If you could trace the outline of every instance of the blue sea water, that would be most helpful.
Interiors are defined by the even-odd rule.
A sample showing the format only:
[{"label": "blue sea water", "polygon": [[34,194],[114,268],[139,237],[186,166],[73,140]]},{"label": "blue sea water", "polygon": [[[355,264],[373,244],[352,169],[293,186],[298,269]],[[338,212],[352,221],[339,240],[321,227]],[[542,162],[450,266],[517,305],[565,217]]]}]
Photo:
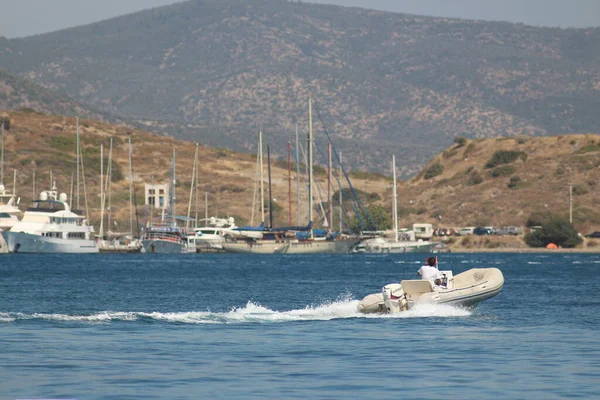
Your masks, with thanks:
[{"label": "blue sea water", "polygon": [[389,399],[477,399],[502,398],[525,399],[596,398],[600,395],[600,254],[541,254],[440,254],[441,269],[451,269],[456,274],[474,267],[498,267],[504,274],[506,284],[498,296],[470,309],[444,305],[419,307],[393,316],[362,315],[355,311],[359,300],[388,283],[414,277],[424,255],[384,255],[270,256],[217,254],[171,255],[129,254],[68,255],[7,255],[0,258],[0,399]]}]

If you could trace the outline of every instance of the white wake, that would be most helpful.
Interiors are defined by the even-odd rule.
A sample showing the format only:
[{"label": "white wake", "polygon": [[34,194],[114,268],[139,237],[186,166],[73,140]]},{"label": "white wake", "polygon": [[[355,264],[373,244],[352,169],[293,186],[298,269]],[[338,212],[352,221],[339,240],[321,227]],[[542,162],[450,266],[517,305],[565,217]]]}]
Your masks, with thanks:
[{"label": "white wake", "polygon": [[401,318],[464,317],[472,314],[471,310],[444,304],[419,304],[410,310],[392,315],[372,314],[362,314],[356,310],[360,300],[341,298],[337,300],[316,305],[308,305],[304,308],[285,311],[276,311],[263,306],[256,302],[250,301],[243,307],[234,307],[225,312],[197,311],[169,312],[104,311],[87,315],[79,315],[44,313],[37,313],[29,314],[14,312],[0,312],[0,323],[8,323],[26,320],[38,320],[62,322],[105,323],[120,321],[136,321],[159,322],[190,324],[223,324],[246,323],[273,323],[303,321],[326,321],[338,319],[357,318]]}]

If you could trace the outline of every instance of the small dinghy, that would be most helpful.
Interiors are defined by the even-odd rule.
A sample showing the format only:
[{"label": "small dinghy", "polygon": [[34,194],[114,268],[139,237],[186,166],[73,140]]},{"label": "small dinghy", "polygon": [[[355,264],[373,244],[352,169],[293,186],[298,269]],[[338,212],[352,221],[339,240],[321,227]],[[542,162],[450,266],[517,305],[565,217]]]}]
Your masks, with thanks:
[{"label": "small dinghy", "polygon": [[418,302],[428,303],[451,304],[466,306],[473,305],[497,295],[503,286],[504,280],[502,272],[496,268],[474,268],[454,276],[451,271],[440,271],[443,277],[444,284],[440,286],[433,286],[429,280],[404,280],[399,283],[389,284],[383,287],[381,293],[369,294],[358,304],[358,311],[364,313],[395,313],[408,310]]}]

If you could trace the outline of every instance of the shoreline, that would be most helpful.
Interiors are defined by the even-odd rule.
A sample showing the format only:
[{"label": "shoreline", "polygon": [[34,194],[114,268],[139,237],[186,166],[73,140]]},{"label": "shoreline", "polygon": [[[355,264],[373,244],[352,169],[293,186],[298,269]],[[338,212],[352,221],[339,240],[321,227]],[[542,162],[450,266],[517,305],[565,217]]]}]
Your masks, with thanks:
[{"label": "shoreline", "polygon": [[565,248],[549,249],[544,247],[538,248],[527,246],[523,236],[466,236],[461,237],[444,238],[437,241],[451,252],[458,253],[555,253],[600,253],[600,242],[592,240],[586,239],[575,248]]},{"label": "shoreline", "polygon": [[535,248],[511,248],[507,247],[497,248],[475,248],[453,247],[449,246],[450,253],[600,253],[600,248],[561,248],[557,249]]}]

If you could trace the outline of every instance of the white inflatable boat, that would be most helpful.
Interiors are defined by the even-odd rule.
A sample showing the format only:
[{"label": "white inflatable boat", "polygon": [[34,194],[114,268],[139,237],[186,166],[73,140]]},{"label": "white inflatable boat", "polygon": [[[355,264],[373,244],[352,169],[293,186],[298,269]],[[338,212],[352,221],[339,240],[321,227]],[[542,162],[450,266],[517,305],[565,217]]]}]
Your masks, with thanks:
[{"label": "white inflatable boat", "polygon": [[444,286],[433,286],[429,280],[404,280],[399,283],[388,284],[382,288],[382,292],[368,295],[358,304],[358,311],[365,313],[395,313],[408,310],[414,306],[417,302],[455,304],[466,306],[472,305],[495,296],[499,293],[504,283],[503,273],[497,268],[478,268],[468,270],[455,276],[452,275],[452,271],[440,271],[444,278]]}]

